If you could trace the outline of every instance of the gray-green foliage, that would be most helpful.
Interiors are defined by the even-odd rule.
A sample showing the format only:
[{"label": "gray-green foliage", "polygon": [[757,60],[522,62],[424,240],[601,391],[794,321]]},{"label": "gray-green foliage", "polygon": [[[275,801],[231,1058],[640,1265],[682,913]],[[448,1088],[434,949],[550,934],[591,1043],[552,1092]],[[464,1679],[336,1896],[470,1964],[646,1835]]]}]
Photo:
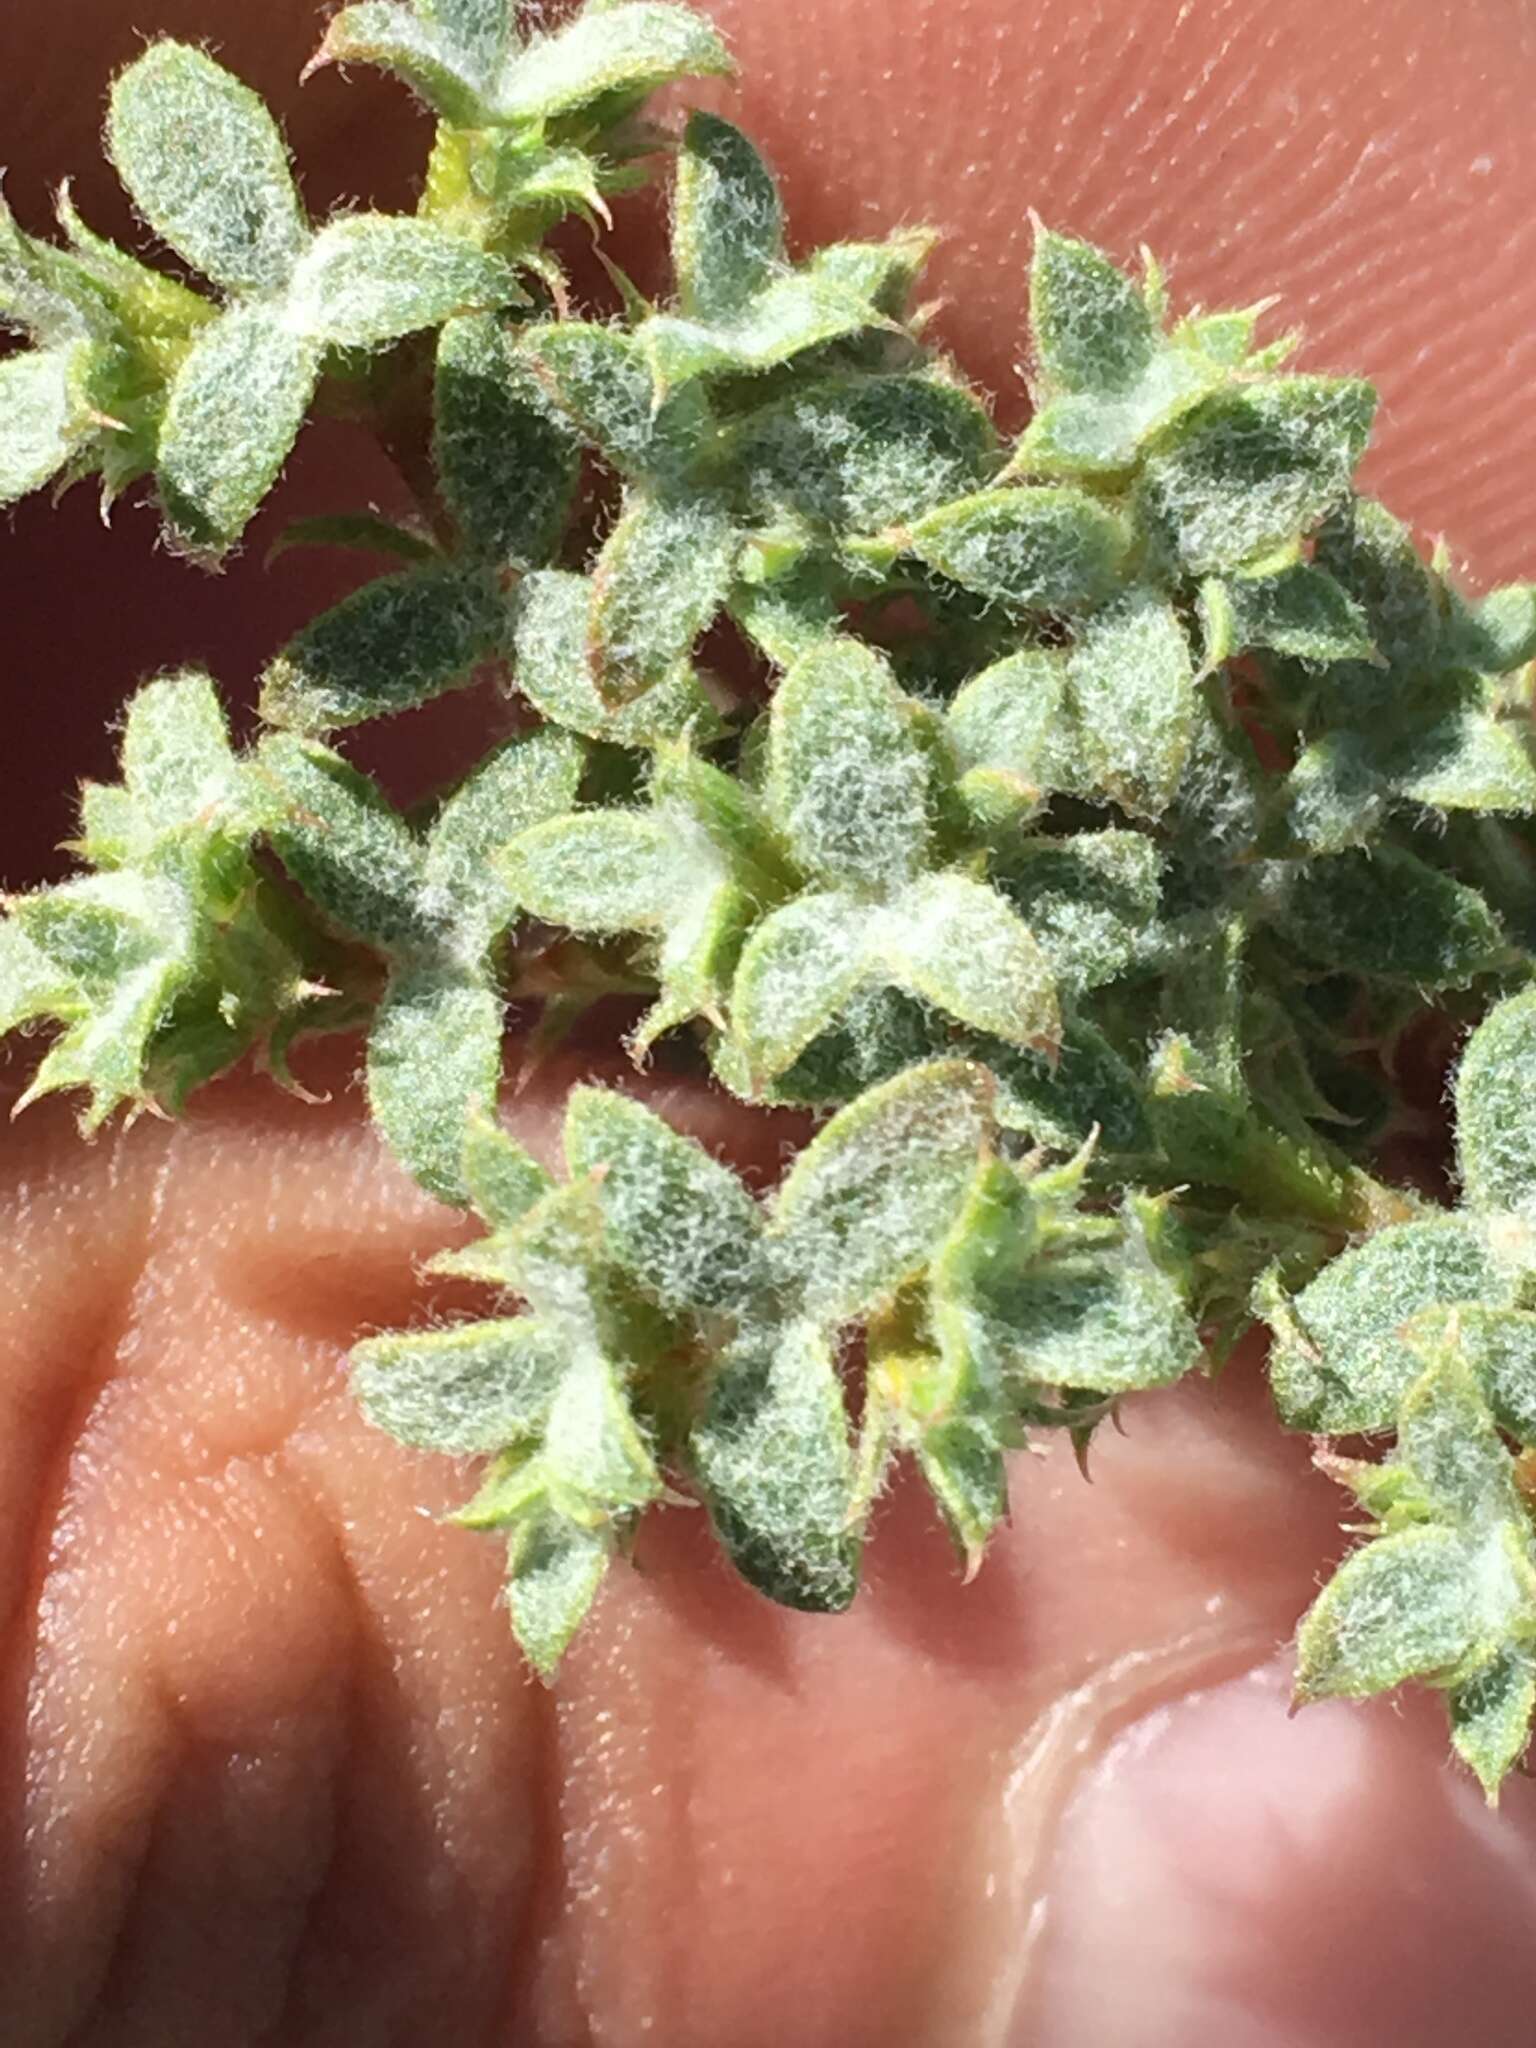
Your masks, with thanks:
[{"label": "gray-green foliage", "polygon": [[[1375,402],[1359,379],[1287,373],[1255,310],[1170,316],[1162,278],[1042,228],[1030,272],[1032,420],[1011,447],[911,307],[931,237],[918,228],[793,256],[773,171],[730,121],[696,112],[676,137],[671,292],[650,303],[615,265],[601,302],[577,294],[549,231],[572,216],[599,235],[657,141],[639,113],[655,86],[730,66],[712,27],[662,0],[595,0],[555,30],[524,35],[507,0],[366,0],[333,13],[314,63],[375,62],[402,78],[437,118],[419,210],[309,219],[277,127],[252,93],[190,45],[155,43],[113,87],[107,142],[146,228],[208,287],[185,284],[94,235],[62,193],[57,246],[0,217],[0,313],[30,344],[0,363],[0,499],[96,472],[108,498],[147,476],[179,545],[212,556],[239,539],[312,410],[376,430],[419,502],[399,525],[362,506],[295,523],[277,544],[351,546],[392,562],[267,659],[257,740],[236,750],[205,678],[152,681],[127,714],[121,784],[84,790],[77,878],[12,899],[0,924],[0,1027],[53,1030],[31,1091],[83,1090],[88,1129],[119,1107],[167,1107],[251,1051],[280,1077],[305,1033],[363,1030],[372,1116],[420,1186],[487,1226],[437,1265],[504,1296],[488,1319],[369,1338],[354,1365],[365,1412],[409,1445],[489,1461],[460,1521],[505,1535],[512,1619],[532,1664],[550,1673],[640,1515],[677,1486],[700,1497],[741,1573],[781,1602],[834,1609],[854,1598],[866,1521],[894,1456],[912,1461],[973,1571],[1008,1502],[1007,1454],[1043,1428],[1085,1439],[1119,1400],[1174,1379],[1266,1320],[1281,1419],[1312,1434],[1396,1437],[1383,1463],[1320,1455],[1360,1496],[1380,1533],[1345,1564],[1301,1631],[1302,1693],[1378,1691],[1417,1676],[1448,1691],[1454,1741],[1491,1790],[1525,1745],[1536,1686],[1531,1531],[1512,1459],[1536,1441],[1534,586],[1470,595],[1353,481]],[[605,996],[633,1057],[713,1076],[746,1105],[796,1105],[820,1125],[767,1197],[624,1093],[577,1089],[552,1174],[498,1122],[505,1010],[543,1003],[536,1048]],[[451,792],[405,813],[325,740],[456,689],[496,685],[512,732]],[[1375,1179],[1378,1141],[1423,1115],[1405,1096],[1420,1026],[1436,1010],[1470,1031],[1455,1088],[1460,1203],[1446,1208]]]}]

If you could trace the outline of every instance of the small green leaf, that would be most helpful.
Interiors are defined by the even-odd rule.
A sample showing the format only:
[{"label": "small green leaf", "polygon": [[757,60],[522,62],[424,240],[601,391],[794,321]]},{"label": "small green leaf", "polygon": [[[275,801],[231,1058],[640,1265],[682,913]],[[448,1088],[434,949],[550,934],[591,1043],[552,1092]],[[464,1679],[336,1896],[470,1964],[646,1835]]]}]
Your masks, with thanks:
[{"label": "small green leaf", "polygon": [[1000,826],[1034,810],[1054,789],[1064,770],[1068,787],[1087,777],[1085,765],[1075,772],[1067,754],[1078,738],[1075,725],[1068,730],[1066,709],[1066,655],[1056,650],[1026,649],[991,665],[965,684],[952,702],[947,719],[949,739],[962,775],[960,796],[985,824]]},{"label": "small green leaf", "polygon": [[1335,578],[1316,566],[1297,564],[1272,575],[1231,578],[1225,586],[1233,614],[1233,639],[1236,648],[1257,647],[1315,662],[1372,660],[1375,651],[1366,614]]},{"label": "small green leaf", "polygon": [[1480,893],[1435,870],[1400,848],[1383,843],[1369,853],[1351,850],[1293,865],[1284,879],[1276,905],[1277,923],[1288,938],[1316,964],[1432,988],[1459,987],[1500,965],[1510,950],[1494,914]]},{"label": "small green leaf", "polygon": [[1154,839],[1134,831],[1082,832],[1067,838],[1027,837],[1006,854],[996,873],[997,884],[1018,910],[1043,949],[1055,978],[1065,991],[1078,993],[1118,979],[1147,951],[1159,915],[1162,860]]},{"label": "small green leaf", "polygon": [[189,826],[214,824],[221,816],[228,825],[239,825],[243,779],[230,744],[226,722],[212,681],[201,672],[189,671],[152,680],[141,688],[130,704],[120,752],[123,777],[139,830],[150,837]]},{"label": "small green leaf", "polygon": [[419,705],[473,681],[474,666],[497,651],[503,620],[494,583],[477,568],[435,561],[420,568],[374,579],[313,620],[268,665],[262,677],[261,712],[269,723],[317,735]]},{"label": "small green leaf", "polygon": [[633,490],[593,565],[589,655],[598,692],[609,703],[625,702],[667,681],[719,610],[728,589],[737,542],[731,521],[707,499],[665,499]]},{"label": "small green leaf", "polygon": [[964,1049],[988,1067],[997,1082],[996,1115],[1000,1127],[1027,1134],[1034,1143],[1068,1152],[1077,1151],[1097,1129],[1100,1154],[1145,1157],[1156,1150],[1140,1078],[1093,1024],[1069,1016],[1064,1023],[1062,1044],[1055,1058],[990,1040],[979,1040]]},{"label": "small green leaf", "polygon": [[624,474],[646,469],[656,453],[657,424],[653,404],[653,384],[650,369],[637,342],[620,328],[571,321],[532,326],[518,338],[546,392],[583,438]]},{"label": "small green leaf", "polygon": [[308,409],[319,371],[320,346],[288,329],[279,308],[263,302],[235,308],[204,330],[184,360],[171,385],[158,443],[156,474],[162,500],[172,523],[192,545],[219,550],[236,540],[279,475]]},{"label": "small green leaf", "polygon": [[1536,990],[1527,990],[1496,1005],[1469,1039],[1456,1076],[1456,1122],[1459,1171],[1467,1203],[1478,1211],[1527,1210],[1536,1205],[1536,1091],[1531,1083],[1536,1071]]},{"label": "small green leaf", "polygon": [[347,217],[332,222],[316,236],[295,267],[285,301],[285,319],[292,332],[334,345],[373,346],[442,322],[455,314],[496,309],[523,297],[507,264],[420,218],[374,214]]},{"label": "small green leaf", "polygon": [[552,1512],[533,1512],[519,1519],[508,1545],[508,1600],[514,1633],[524,1656],[546,1682],[551,1681],[571,1641],[589,1611],[608,1567],[611,1543],[602,1528],[588,1528]]},{"label": "small green leaf", "polygon": [[851,640],[826,643],[796,662],[781,682],[772,705],[767,792],[770,809],[797,863],[825,883],[877,889],[902,883],[922,865],[927,851],[930,766],[887,662],[873,650]]},{"label": "small green leaf", "polygon": [[1068,691],[1093,784],[1133,816],[1156,818],[1165,811],[1178,791],[1190,750],[1195,713],[1192,661],[1184,632],[1172,607],[1151,589],[1132,588],[1083,622],[1067,662]]},{"label": "small green leaf", "polygon": [[492,751],[441,806],[428,837],[424,873],[426,889],[444,923],[453,926],[466,953],[475,954],[490,945],[515,915],[515,901],[492,857],[522,831],[574,808],[586,750],[570,735],[553,728],[543,728],[508,741]]},{"label": "small green leaf", "polygon": [[1005,474],[1046,476],[1109,475],[1132,468],[1145,445],[1200,402],[1221,379],[1208,362],[1189,352],[1165,346],[1155,353],[1139,380],[1119,395],[1071,393],[1050,400],[1034,415],[1018,444]]},{"label": "small green leaf", "polygon": [[462,1166],[465,1183],[474,1209],[496,1230],[511,1230],[554,1185],[550,1176],[493,1116],[470,1112],[464,1136]]},{"label": "small green leaf", "polygon": [[637,333],[658,387],[668,393],[704,376],[760,374],[786,363],[810,349],[869,328],[892,324],[871,303],[841,286],[816,274],[796,273],[774,279],[732,320],[708,324],[663,314],[647,320]]},{"label": "small green leaf", "polygon": [[305,68],[305,78],[326,64],[369,63],[393,72],[413,88],[424,102],[446,122],[477,129],[486,122],[488,111],[481,89],[486,72],[434,22],[396,0],[361,0],[359,4],[344,7],[329,19],[322,43]]},{"label": "small green leaf", "polygon": [[1454,1667],[1477,1640],[1477,1618],[1473,1596],[1473,1568],[1464,1538],[1447,1528],[1432,1526],[1411,1529],[1371,1543],[1347,1558],[1307,1614],[1298,1636],[1297,1693],[1307,1699],[1330,1696],[1365,1697],[1422,1674],[1431,1676]]},{"label": "small green leaf", "polygon": [[1532,1717],[1536,1712],[1536,1663],[1527,1649],[1504,1648],[1451,1692],[1449,1701],[1453,1747],[1480,1780],[1490,1804],[1496,1804],[1502,1778],[1519,1763],[1530,1741]]},{"label": "small green leaf", "polygon": [[879,921],[877,943],[882,964],[896,984],[960,1022],[1014,1045],[1051,1049],[1059,1042],[1061,1022],[1051,964],[1037,939],[997,891],[967,874],[951,872],[923,876],[899,892]]},{"label": "small green leaf", "polygon": [[470,1197],[462,1166],[466,1120],[471,1114],[490,1115],[500,1074],[503,1005],[489,983],[461,969],[429,963],[405,969],[393,976],[376,1013],[368,1041],[367,1082],[370,1112],[395,1154],[419,1184],[439,1201],[467,1207]]},{"label": "small green leaf", "polygon": [[234,290],[257,290],[283,284],[306,245],[308,231],[279,130],[260,98],[199,50],[170,40],[154,44],[116,80],[111,96],[107,127],[108,151],[139,212],[157,235],[206,276]]},{"label": "small green leaf", "polygon": [[1424,1309],[1462,1304],[1510,1305],[1512,1284],[1480,1228],[1461,1216],[1449,1215],[1388,1227],[1338,1257],[1290,1303],[1272,1299],[1265,1310],[1276,1332],[1268,1367],[1277,1405],[1286,1426],[1335,1435],[1393,1427],[1407,1389],[1423,1370],[1423,1359],[1404,1336],[1404,1326]]},{"label": "small green leaf", "polygon": [[729,458],[743,501],[772,519],[788,515],[808,520],[836,534],[874,531],[919,518],[933,507],[977,489],[995,466],[995,435],[984,409],[968,392],[938,379],[895,374],[817,379],[749,414],[730,443]]},{"label": "small green leaf", "polygon": [[418,532],[371,513],[306,516],[288,521],[267,551],[264,566],[270,568],[277,559],[295,549],[325,547],[383,556],[411,565],[434,561],[438,552],[432,541]]},{"label": "small green leaf", "polygon": [[843,1398],[830,1345],[815,1325],[797,1321],[782,1327],[752,1325],[725,1353],[704,1414],[690,1438],[690,1457],[721,1540],[746,1581],[780,1604],[812,1612],[834,1612],[849,1606],[857,1589],[859,1539],[852,1528],[855,1474]]},{"label": "small green leaf", "polygon": [[1030,321],[1041,372],[1053,390],[1112,394],[1135,384],[1149,365],[1159,337],[1142,293],[1102,253],[1083,242],[1043,229],[1037,231],[1030,276]]},{"label": "small green leaf", "polygon": [[986,491],[949,503],[919,520],[900,543],[962,587],[1015,608],[1072,612],[1101,601],[1113,590],[1128,540],[1121,520],[1089,496],[1067,487],[1042,486]]},{"label": "small green leaf", "polygon": [[830,1026],[868,973],[865,956],[869,922],[868,908],[849,896],[832,893],[807,893],[770,914],[755,930],[742,952],[731,991],[730,1009],[733,1037],[746,1064],[750,1092],[755,1094],[785,1071],[808,1045]]},{"label": "small green leaf", "polygon": [[749,139],[731,123],[703,111],[690,115],[678,163],[672,234],[672,251],[681,314],[705,322],[724,320],[741,311],[783,263],[783,217],[774,178]]},{"label": "small green leaf", "polygon": [[472,547],[492,560],[526,570],[547,562],[560,542],[575,490],[579,454],[576,436],[517,347],[512,332],[494,315],[468,315],[447,322],[438,340],[435,377],[434,458],[444,498]]},{"label": "small green leaf", "polygon": [[979,1165],[990,1126],[991,1085],[985,1071],[970,1063],[935,1061],[914,1067],[868,1092],[834,1117],[798,1158],[775,1198],[770,1236],[778,1270],[801,1291],[807,1311],[823,1321],[839,1321],[863,1313],[920,1271],[959,1211]]},{"label": "small green leaf", "polygon": [[434,25],[458,49],[481,76],[490,72],[505,58],[514,36],[515,10],[512,0],[413,0],[419,14]]},{"label": "small green leaf", "polygon": [[602,698],[593,679],[588,640],[592,606],[592,584],[589,578],[561,571],[539,571],[525,578],[514,601],[513,634],[518,689],[545,717],[589,737],[628,746],[644,746],[688,736],[703,744],[720,734],[721,723],[688,662],[679,663],[664,680],[629,703],[611,707]]},{"label": "small green leaf", "polygon": [[474,1322],[418,1333],[393,1333],[358,1343],[351,1353],[353,1390],[366,1418],[405,1445],[462,1456],[497,1451],[540,1430],[567,1364],[568,1352],[557,1334],[535,1318],[524,1316],[506,1320]]},{"label": "small green leaf", "polygon": [[1344,500],[1369,435],[1376,397],[1368,385],[1349,379],[1290,377],[1215,394],[1179,422],[1144,462],[1139,488],[1144,507],[1189,571],[1200,573],[1234,568],[1306,534]]},{"label": "small green leaf", "polygon": [[661,1492],[661,1483],[650,1449],[635,1420],[615,1366],[593,1348],[581,1348],[573,1356],[547,1418],[542,1454],[555,1497],[567,1506],[605,1515],[645,1506]]},{"label": "small green leaf", "polygon": [[386,953],[433,947],[439,930],[423,899],[424,868],[421,849],[400,817],[368,778],[326,749],[284,734],[264,740],[257,756],[257,772],[268,780],[280,807],[266,833],[287,870],[311,901],[344,935],[355,936]]},{"label": "small green leaf", "polygon": [[564,1129],[565,1151],[573,1178],[595,1174],[607,1230],[607,1248],[618,1264],[666,1309],[708,1312],[739,1309],[763,1280],[757,1242],[762,1228],[759,1208],[737,1175],[641,1105],[605,1088],[579,1087],[568,1098]]},{"label": "small green leaf", "polygon": [[1414,669],[1428,665],[1435,657],[1440,636],[1441,605],[1435,578],[1420,557],[1409,530],[1374,500],[1355,497],[1329,519],[1318,536],[1314,564],[1334,577],[1365,614],[1371,640],[1388,664]]},{"label": "small green leaf", "polygon": [[495,103],[497,112],[503,119],[551,121],[618,94],[640,97],[677,78],[729,75],[734,67],[722,39],[710,24],[684,6],[663,4],[663,0],[627,0],[627,4],[590,9],[566,26],[531,43],[513,62]]},{"label": "small green leaf", "polygon": [[1450,659],[1489,674],[1503,675],[1525,666],[1536,656],[1536,584],[1522,583],[1500,587],[1471,605],[1459,600],[1453,609],[1448,635]]},{"label": "small green leaf", "polygon": [[45,484],[69,459],[81,441],[85,407],[83,375],[92,354],[88,344],[73,340],[50,348],[17,353],[0,360],[0,505],[7,505]]},{"label": "small green leaf", "polygon": [[578,932],[602,933],[661,929],[697,884],[697,869],[674,827],[653,813],[610,809],[556,817],[521,834],[497,861],[515,899],[534,915]]},{"label": "small green leaf", "polygon": [[19,921],[10,916],[0,919],[0,1036],[41,1017],[80,1013],[83,1006],[74,978],[50,959],[30,940]]}]

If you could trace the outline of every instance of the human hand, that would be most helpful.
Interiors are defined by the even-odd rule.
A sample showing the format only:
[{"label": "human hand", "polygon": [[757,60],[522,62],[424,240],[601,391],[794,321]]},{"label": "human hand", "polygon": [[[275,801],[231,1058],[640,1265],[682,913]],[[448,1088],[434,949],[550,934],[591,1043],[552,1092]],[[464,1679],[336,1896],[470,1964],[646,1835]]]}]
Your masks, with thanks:
[{"label": "human hand", "polygon": [[[209,1092],[174,1133],[149,1125],[83,1150],[54,1106],[33,1110],[6,1140],[7,1283],[0,1301],[0,1497],[13,1504],[3,1583],[14,1612],[0,1736],[0,1893],[8,1908],[0,2012],[17,2042],[356,2044],[459,2037],[498,2042],[1068,2044],[1438,2042],[1453,2023],[1492,2048],[1529,2038],[1533,1804],[1514,1783],[1496,1821],[1444,1763],[1433,1713],[1322,1706],[1287,1724],[1281,1644],[1339,1538],[1337,1496],[1277,1434],[1251,1373],[1138,1403],[1128,1439],[1100,1437],[1087,1489],[1066,1457],[1020,1461],[1013,1526],[966,1590],[922,1504],[900,1493],[882,1514],[859,1606],[837,1621],[778,1613],[734,1582],[681,1512],[646,1530],[634,1573],[617,1573],[551,1696],[526,1680],[496,1606],[496,1553],[430,1520],[453,1496],[447,1474],[366,1431],[349,1406],[340,1353],[360,1328],[423,1313],[415,1266],[455,1225],[409,1189],[345,1101],[311,1112],[242,1081]],[[823,22],[814,0],[718,7],[744,66],[738,107],[785,172],[793,230],[805,240],[930,217],[950,232],[934,271],[947,339],[1016,420],[1028,208],[1125,256],[1143,239],[1170,263],[1179,299],[1235,304],[1278,289],[1315,365],[1373,374],[1386,401],[1372,485],[1494,578],[1531,568],[1518,515],[1531,442],[1529,213],[1518,178],[1529,31],[1492,3],[1431,23],[1410,0],[1375,0],[1339,17],[1312,6],[857,5]],[[70,776],[107,767],[100,728],[143,670],[195,656],[236,686],[321,598],[324,568],[260,569],[261,535],[219,584],[153,556],[142,515],[99,538],[86,493],[53,518],[23,507],[10,543],[14,746],[28,800],[0,825],[12,885],[44,872]],[[135,46],[90,0],[0,26],[0,76],[42,78],[27,108],[9,109],[12,203],[38,221],[43,179],[90,166],[99,76]],[[221,55],[287,107],[310,198],[404,190],[405,165],[377,163],[382,83],[289,85],[314,37],[308,0],[228,23]],[[668,1094],[657,1105],[735,1154],[773,1152],[726,1105]],[[319,506],[354,445],[317,433],[296,464],[286,508]],[[161,0],[143,29],[220,34],[209,0]],[[530,1140],[549,1125],[575,1055],[518,1104]],[[84,181],[82,207],[105,223],[109,201]]]}]

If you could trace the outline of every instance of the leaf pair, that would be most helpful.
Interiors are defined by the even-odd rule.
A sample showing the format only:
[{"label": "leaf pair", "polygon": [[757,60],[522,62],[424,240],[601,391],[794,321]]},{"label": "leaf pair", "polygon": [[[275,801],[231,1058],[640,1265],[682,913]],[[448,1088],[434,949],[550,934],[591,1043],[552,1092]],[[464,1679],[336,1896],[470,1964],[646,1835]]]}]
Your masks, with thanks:
[{"label": "leaf pair", "polygon": [[497,851],[532,822],[569,808],[583,769],[580,743],[550,730],[510,741],[494,752],[442,806],[424,835],[412,831],[370,782],[333,753],[285,734],[265,741],[256,760],[276,799],[266,834],[303,893],[339,934],[370,946],[389,963],[389,976],[370,1026],[367,1073],[370,1110],[396,1154],[421,1185],[439,1199],[462,1204],[469,1199],[462,1154],[468,1117],[491,1112],[500,1072],[503,1011],[492,951],[518,908],[494,864]]},{"label": "leaf pair", "polygon": [[188,672],[149,683],[133,699],[123,734],[123,784],[84,788],[79,852],[98,872],[14,899],[0,931],[0,1032],[48,1018],[63,1026],[22,1101],[64,1088],[88,1091],[83,1127],[92,1131],[120,1106],[178,1109],[190,1091],[230,1065],[300,1009],[306,997],[305,974],[280,905],[249,859],[252,836],[265,821],[262,787],[233,753],[211,683]]}]

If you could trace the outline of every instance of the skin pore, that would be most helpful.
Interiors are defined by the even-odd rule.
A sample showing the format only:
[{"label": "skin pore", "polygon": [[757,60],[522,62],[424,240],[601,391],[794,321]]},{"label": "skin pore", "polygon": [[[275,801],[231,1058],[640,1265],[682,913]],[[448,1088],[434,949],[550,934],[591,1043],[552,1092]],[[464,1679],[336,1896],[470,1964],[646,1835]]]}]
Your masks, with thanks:
[{"label": "skin pore", "polygon": [[[1514,1780],[1496,1816],[1448,1764],[1433,1702],[1286,1711],[1284,1642],[1341,1536],[1346,1503],[1274,1425],[1256,1366],[1131,1405],[1125,1435],[1101,1434],[1086,1487],[1065,1447],[1017,1461],[1013,1523],[968,1589],[915,1490],[884,1504],[858,1606],[833,1620],[774,1611],[732,1579],[687,1511],[656,1519],[547,1694],[521,1670],[499,1607],[497,1548],[433,1520],[463,1491],[457,1474],[369,1432],[349,1404],[341,1359],[360,1331],[474,1303],[415,1269],[461,1227],[409,1186],[362,1123],[347,1049],[304,1070],[333,1100],[309,1109],[246,1077],[208,1091],[174,1129],[148,1120],[82,1148],[57,1102],[27,1112],[0,1150],[0,1610],[0,2036],[22,2048],[371,2048],[425,2039],[522,2048],[903,2043],[915,2048],[1168,2048],[1206,2037],[1243,2048],[1526,2044],[1536,1983],[1536,1793]],[[1275,290],[1307,336],[1304,365],[1373,375],[1384,406],[1366,483],[1490,582],[1536,568],[1524,503],[1536,445],[1536,232],[1522,163],[1536,29],[1514,0],[1432,10],[1420,0],[1088,0],[719,0],[745,82],[706,96],[756,133],[784,176],[793,233],[805,242],[928,218],[948,231],[932,273],[943,337],[1016,425],[1029,210],[1126,258],[1145,240],[1169,266],[1176,300],[1240,305]],[[0,880],[12,888],[59,872],[73,780],[108,770],[111,721],[137,676],[184,659],[205,662],[238,698],[269,649],[346,583],[345,563],[261,557],[282,518],[397,490],[387,466],[338,428],[319,428],[229,572],[209,580],[155,551],[152,519],[125,506],[106,535],[89,494],[20,508],[5,539],[13,800],[0,818]],[[315,211],[352,196],[404,203],[426,133],[369,74],[292,84],[316,34],[311,0],[154,0],[130,16],[97,0],[17,0],[0,21],[0,102],[12,205],[40,228],[49,184],[69,172],[87,220],[126,225],[94,139],[104,79],[149,30],[207,38],[284,113]],[[495,706],[473,691],[364,756],[396,777],[440,778]],[[652,1076],[651,1104],[765,1177],[777,1171],[783,1132]],[[511,1109],[527,1143],[548,1147],[565,1085],[618,1067],[578,1048],[544,1068]]]}]

